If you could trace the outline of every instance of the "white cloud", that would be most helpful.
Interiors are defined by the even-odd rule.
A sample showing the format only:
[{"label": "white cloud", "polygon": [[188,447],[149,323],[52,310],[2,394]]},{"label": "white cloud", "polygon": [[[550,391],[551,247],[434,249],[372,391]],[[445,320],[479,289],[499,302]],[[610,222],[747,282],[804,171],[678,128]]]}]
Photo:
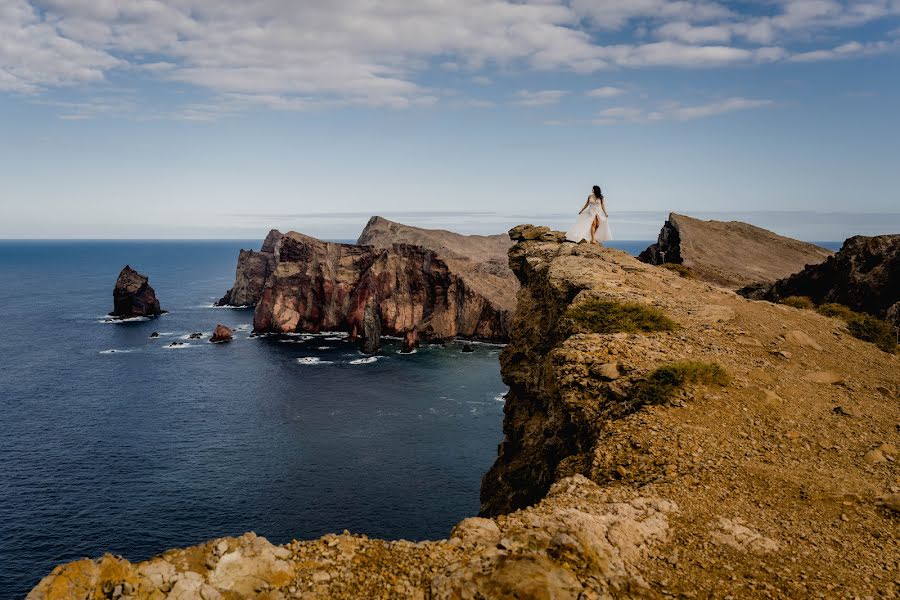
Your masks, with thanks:
[{"label": "white cloud", "polygon": [[[33,94],[56,87],[85,85],[102,81],[115,69],[145,77],[188,84],[207,91],[230,110],[239,105],[301,110],[337,105],[364,105],[399,108],[434,103],[436,92],[423,83],[423,74],[434,68],[468,73],[474,83],[486,83],[493,67],[594,74],[598,70],[652,67],[709,68],[745,63],[763,63],[789,59],[799,62],[873,54],[893,47],[884,41],[857,45],[845,41],[832,48],[810,48],[811,35],[820,30],[857,26],[900,13],[899,0],[767,0],[768,15],[757,16],[736,12],[730,3],[708,0],[469,0],[412,2],[408,0],[256,0],[249,2],[187,0],[0,0],[0,91]],[[604,44],[606,31],[630,28],[634,30],[617,44]],[[559,101],[550,97],[519,100],[522,105],[532,106]],[[798,35],[806,45],[800,54],[791,49]]]},{"label": "white cloud", "polygon": [[638,107],[615,107],[603,110],[598,113],[593,123],[599,125],[611,125],[625,123],[646,123],[666,120],[675,121],[689,121],[738,111],[768,107],[774,104],[771,100],[735,97],[699,105],[684,105],[677,103],[665,103],[654,109],[650,110]]},{"label": "white cloud", "polygon": [[557,104],[569,92],[562,90],[544,90],[538,91],[520,90],[515,93],[515,103],[520,106],[529,107],[547,106],[548,105]]},{"label": "white cloud", "polygon": [[618,87],[610,86],[605,86],[593,89],[586,92],[586,95],[593,98],[612,98],[620,96],[626,93],[626,90]]}]

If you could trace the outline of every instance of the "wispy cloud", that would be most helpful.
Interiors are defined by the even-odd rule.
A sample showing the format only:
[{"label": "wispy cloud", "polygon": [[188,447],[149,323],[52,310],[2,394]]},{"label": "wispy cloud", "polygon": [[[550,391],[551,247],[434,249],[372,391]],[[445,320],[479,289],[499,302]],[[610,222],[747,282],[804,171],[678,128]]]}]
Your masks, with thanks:
[{"label": "wispy cloud", "polygon": [[612,98],[620,96],[627,92],[623,88],[611,86],[604,86],[593,89],[586,92],[586,96],[593,98]]},{"label": "wispy cloud", "polygon": [[775,103],[771,100],[735,97],[698,105],[684,105],[677,103],[665,103],[653,109],[647,109],[639,107],[614,107],[600,111],[592,122],[597,125],[612,125],[624,123],[647,123],[661,121],[689,121],[738,111],[770,107]]},{"label": "wispy cloud", "polygon": [[562,90],[542,90],[538,91],[520,90],[515,93],[515,103],[520,106],[529,107],[536,107],[556,104],[569,92]]}]

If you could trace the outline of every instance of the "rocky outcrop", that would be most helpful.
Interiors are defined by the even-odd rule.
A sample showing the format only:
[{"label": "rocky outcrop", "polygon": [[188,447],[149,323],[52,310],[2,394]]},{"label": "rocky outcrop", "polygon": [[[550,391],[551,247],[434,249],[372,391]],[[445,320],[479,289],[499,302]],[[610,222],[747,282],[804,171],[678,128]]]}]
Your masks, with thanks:
[{"label": "rocky outcrop", "polygon": [[861,312],[888,319],[900,327],[900,234],[869,237],[861,236],[852,237],[845,241],[840,251],[820,264],[809,266],[800,272],[767,286],[749,287],[740,291],[751,298],[778,301],[790,296],[807,296],[817,303],[839,303]]},{"label": "rocky outcrop", "polygon": [[674,504],[653,496],[641,496],[628,491],[605,492],[583,477],[574,477],[557,483],[541,504],[524,512],[497,519],[466,518],[453,529],[449,540],[416,543],[404,541],[388,542],[347,534],[326,536],[318,540],[276,546],[251,533],[235,538],[223,538],[182,550],[174,550],[137,564],[109,554],[98,560],[83,559],[57,568],[33,589],[26,600],[70,600],[74,598],[114,598],[121,600],[168,598],[336,598],[343,599],[432,598],[436,600],[502,598],[577,600],[581,598],[632,597],[649,593],[649,584],[634,567],[668,536],[669,518],[678,510]]},{"label": "rocky outcrop", "polygon": [[211,343],[224,343],[229,342],[233,340],[233,331],[228,327],[221,324],[218,324],[215,329],[213,334],[210,340]]},{"label": "rocky outcrop", "polygon": [[432,251],[447,264],[450,270],[461,278],[468,289],[487,299],[500,310],[513,311],[515,304],[515,295],[519,284],[508,265],[507,254],[512,244],[507,234],[489,236],[473,235],[463,235],[449,231],[418,228],[390,221],[375,215],[369,221],[358,239],[357,244],[389,249],[395,244],[407,244],[421,247]]},{"label": "rocky outcrop", "polygon": [[149,284],[148,278],[126,265],[119,274],[113,292],[114,308],[110,315],[117,318],[152,317],[158,316],[164,313],[156,296],[154,290]]},{"label": "rocky outcrop", "polygon": [[452,270],[434,251],[418,246],[399,243],[387,248],[325,242],[291,231],[277,244],[275,268],[267,281],[254,316],[254,331],[284,333],[295,332],[346,331],[362,339],[367,352],[377,347],[377,341],[369,342],[375,334],[403,336],[413,329],[421,339],[438,340],[460,337],[493,341],[505,341],[507,312],[468,286],[468,280]]},{"label": "rocky outcrop", "polygon": [[770,231],[742,222],[703,221],[672,212],[660,232],[658,241],[640,254],[640,260],[655,265],[670,263],[685,265],[694,276],[718,285],[735,288],[761,283],[770,283],[799,271],[807,265],[821,263],[833,253],[818,246],[778,235]]},{"label": "rocky outcrop", "polygon": [[276,248],[283,234],[276,230],[271,230],[265,239],[260,250],[256,252],[252,250],[241,250],[239,254],[234,284],[216,304],[218,306],[227,306],[244,307],[255,306],[262,294],[266,281],[273,271],[276,263]]}]

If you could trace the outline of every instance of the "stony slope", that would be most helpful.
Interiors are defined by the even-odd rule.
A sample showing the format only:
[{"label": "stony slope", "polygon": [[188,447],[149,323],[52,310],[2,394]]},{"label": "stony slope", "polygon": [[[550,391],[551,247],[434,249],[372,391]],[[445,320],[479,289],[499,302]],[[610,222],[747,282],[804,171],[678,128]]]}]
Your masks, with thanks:
[{"label": "stony slope", "polygon": [[817,303],[839,303],[861,312],[888,319],[900,327],[900,234],[869,237],[857,236],[847,239],[840,251],[822,263],[809,266],[802,271],[769,285],[742,289],[741,293],[751,297],[776,301],[791,296],[807,296]]},{"label": "stony slope", "polygon": [[[275,547],[252,535],[207,543],[135,565],[110,557],[60,566],[33,591],[30,598],[419,598],[474,598],[741,597],[893,597],[900,587],[900,454],[900,360],[848,335],[841,322],[807,311],[743,299],[732,292],[645,264],[617,250],[559,242],[562,234],[527,227],[514,229],[510,263],[522,284],[501,371],[510,388],[504,424],[506,437],[496,464],[485,477],[482,494],[485,518],[463,520],[448,540],[415,544],[341,535]],[[679,325],[675,332],[568,335],[562,313],[589,298],[637,302],[658,307]],[[684,358],[720,363],[732,377],[729,386],[688,386],[668,404],[639,408],[631,402],[634,390],[652,370]],[[528,509],[506,512],[539,501]]]},{"label": "stony slope", "polygon": [[672,212],[661,230],[657,242],[641,253],[640,259],[651,264],[677,263],[688,267],[697,277],[716,284],[736,288],[761,283],[770,283],[799,271],[807,265],[820,263],[833,253],[828,250],[814,245],[778,235],[770,231],[742,222],[705,221]]}]

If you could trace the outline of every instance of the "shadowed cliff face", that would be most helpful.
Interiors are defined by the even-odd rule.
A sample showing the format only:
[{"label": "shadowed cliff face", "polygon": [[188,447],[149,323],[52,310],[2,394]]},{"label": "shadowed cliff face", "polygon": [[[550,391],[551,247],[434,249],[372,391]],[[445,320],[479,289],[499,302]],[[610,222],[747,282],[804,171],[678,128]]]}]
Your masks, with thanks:
[{"label": "shadowed cliff face", "polygon": [[[424,340],[437,340],[458,337],[505,342],[507,314],[483,296],[469,289],[465,281],[431,250],[412,245],[396,244],[388,248],[329,243],[291,231],[283,237],[276,248],[276,266],[265,285],[254,316],[254,329],[258,332],[312,332],[334,330],[346,331],[366,339],[375,331],[388,335],[402,335],[413,330]],[[379,319],[378,328],[370,322]]]},{"label": "shadowed cliff face", "polygon": [[726,287],[737,288],[753,284],[768,283],[797,272],[807,265],[820,263],[832,254],[829,250],[814,245],[778,235],[770,231],[745,223],[737,222],[703,221],[672,212],[660,232],[658,241],[640,254],[640,260],[655,265],[670,263],[685,265],[698,278]]},{"label": "shadowed cliff face", "polygon": [[274,270],[276,261],[275,249],[283,235],[278,230],[271,230],[264,241],[259,252],[251,250],[241,250],[239,254],[234,285],[215,305],[220,306],[255,306],[262,294],[266,281]]},{"label": "shadowed cliff face", "polygon": [[820,264],[810,266],[798,273],[767,286],[743,289],[740,293],[753,298],[777,301],[790,296],[808,296],[816,303],[839,303],[858,311],[890,320],[900,327],[900,235],[884,235],[875,237],[857,236],[847,239],[839,252]]}]

